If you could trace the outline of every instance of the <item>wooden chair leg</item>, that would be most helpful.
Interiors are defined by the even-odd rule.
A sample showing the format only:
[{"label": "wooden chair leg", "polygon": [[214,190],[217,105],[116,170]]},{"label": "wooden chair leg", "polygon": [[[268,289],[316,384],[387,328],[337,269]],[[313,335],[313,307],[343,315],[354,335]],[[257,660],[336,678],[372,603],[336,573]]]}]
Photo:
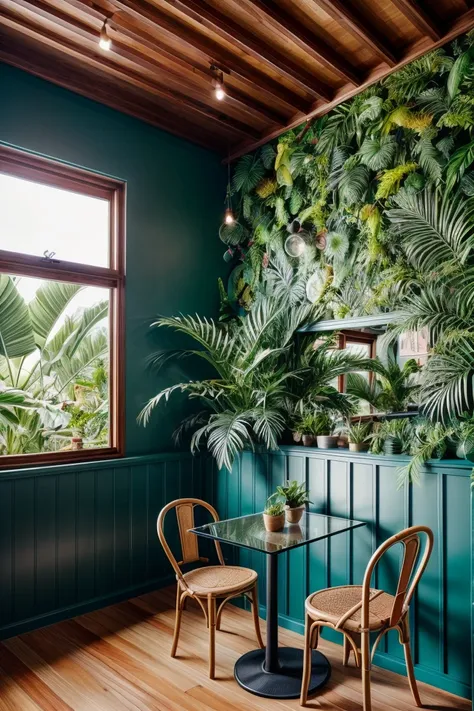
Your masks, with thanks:
[{"label": "wooden chair leg", "polygon": [[261,634],[260,625],[259,613],[258,600],[258,584],[255,585],[252,591],[252,605],[251,603],[253,619],[257,640],[260,648],[263,649],[264,645]]},{"label": "wooden chair leg", "polygon": [[344,633],[343,640],[343,665],[346,666],[349,664],[350,655],[351,649],[351,647],[346,635]]},{"label": "wooden chair leg", "polygon": [[181,602],[181,597],[183,593],[180,587],[177,583],[176,607],[175,622],[173,639],[171,651],[171,657],[175,657],[178,643],[181,623],[182,612],[186,598],[186,596]]},{"label": "wooden chair leg", "polygon": [[417,707],[422,707],[422,703],[420,697],[415,676],[410,644],[410,639],[409,622],[407,616],[401,623],[399,629],[399,635],[400,641],[403,647],[407,671],[408,680],[414,701]]},{"label": "wooden chair leg", "polygon": [[216,621],[216,599],[210,595],[208,597],[208,616],[209,638],[209,679],[215,679],[215,643]]},{"label": "wooden chair leg", "polygon": [[370,669],[371,669],[370,650],[370,633],[366,631],[361,633],[362,670],[363,701],[363,711],[372,711],[371,700]]},{"label": "wooden chair leg", "polygon": [[356,667],[360,667],[360,654],[359,650],[360,644],[359,635],[348,631],[344,631],[343,656],[343,663],[346,667],[349,663],[350,659],[350,653],[353,652],[354,654],[354,661]]},{"label": "wooden chair leg", "polygon": [[300,705],[305,706],[307,702],[307,698],[311,672],[311,665],[312,649],[311,645],[312,629],[312,620],[306,613],[305,618],[305,630],[304,649],[303,672],[301,689],[300,700]]}]

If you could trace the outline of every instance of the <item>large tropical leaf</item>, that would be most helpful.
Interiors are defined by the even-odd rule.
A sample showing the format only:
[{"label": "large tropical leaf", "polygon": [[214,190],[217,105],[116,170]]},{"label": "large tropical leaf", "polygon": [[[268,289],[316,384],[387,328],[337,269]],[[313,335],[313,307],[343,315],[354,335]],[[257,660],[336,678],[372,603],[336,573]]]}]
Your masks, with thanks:
[{"label": "large tropical leaf", "polygon": [[24,299],[20,294],[13,279],[8,275],[0,274],[0,354],[9,358],[13,358],[25,356],[33,352],[36,348],[32,325],[27,306]]},{"label": "large tropical leaf", "polygon": [[474,140],[457,149],[449,161],[446,170],[446,187],[448,191],[452,190],[457,181],[461,179],[467,169],[471,166],[474,161]]},{"label": "large tropical leaf", "polygon": [[29,312],[35,336],[36,345],[40,348],[44,347],[54,327],[62,316],[66,307],[78,292],[83,288],[80,285],[51,281],[41,284],[35,295],[28,305]]},{"label": "large tropical leaf", "polygon": [[246,445],[253,446],[250,434],[252,422],[255,418],[254,410],[240,412],[223,412],[212,415],[208,424],[198,430],[193,436],[191,446],[193,451],[199,449],[199,445],[202,438],[207,438],[207,445],[217,462],[219,468],[226,466],[230,471],[235,457]]},{"label": "large tropical leaf", "polygon": [[474,228],[472,219],[474,211],[474,199],[464,199],[459,195],[445,195],[441,197],[438,191],[428,190],[417,193],[405,192],[394,199],[398,207],[387,212],[388,216],[402,240],[404,249],[409,260],[416,268],[427,272],[434,269],[444,270],[448,267],[459,267],[466,262],[474,243]]},{"label": "large tropical leaf", "polygon": [[109,348],[109,340],[107,330],[101,329],[88,334],[82,339],[80,344],[72,357],[63,354],[61,361],[55,364],[55,375],[57,379],[57,389],[60,394],[64,392],[68,386],[72,386],[79,377],[84,376],[97,360],[107,355]]},{"label": "large tropical leaf", "polygon": [[465,412],[472,412],[474,404],[474,390],[473,386],[474,368],[474,333],[452,332],[439,348],[429,359],[424,371],[422,394],[425,409],[428,415],[434,418],[445,420],[461,416]]},{"label": "large tropical leaf", "polygon": [[261,160],[254,154],[247,154],[241,158],[237,164],[234,172],[233,183],[234,189],[238,191],[249,192],[256,187],[264,175],[265,169]]},{"label": "large tropical leaf", "polygon": [[389,168],[392,164],[395,157],[396,149],[396,143],[393,137],[389,135],[365,139],[359,151],[361,162],[369,168],[376,171],[383,169]]}]

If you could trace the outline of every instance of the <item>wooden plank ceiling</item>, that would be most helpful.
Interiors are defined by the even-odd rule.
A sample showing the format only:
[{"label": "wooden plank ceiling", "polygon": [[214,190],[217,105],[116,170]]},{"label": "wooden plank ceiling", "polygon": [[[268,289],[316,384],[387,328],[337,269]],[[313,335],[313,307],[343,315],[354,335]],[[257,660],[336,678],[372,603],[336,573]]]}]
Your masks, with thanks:
[{"label": "wooden plank ceiling", "polygon": [[[322,114],[413,59],[474,27],[474,0],[0,0],[0,59],[217,151],[233,159],[312,117]],[[211,64],[223,72],[227,96],[218,102],[213,91]],[[110,51],[101,50],[97,42],[105,18],[112,45]]]}]

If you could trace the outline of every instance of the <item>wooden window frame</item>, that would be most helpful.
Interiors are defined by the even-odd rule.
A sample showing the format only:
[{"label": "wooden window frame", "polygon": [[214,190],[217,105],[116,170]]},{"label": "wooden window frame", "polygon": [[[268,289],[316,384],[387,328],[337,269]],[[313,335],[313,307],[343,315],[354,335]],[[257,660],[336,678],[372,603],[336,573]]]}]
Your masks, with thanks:
[{"label": "wooden window frame", "polygon": [[[348,342],[366,344],[370,344],[370,359],[375,359],[376,355],[376,347],[377,335],[359,331],[344,330],[346,331],[340,331],[337,336],[338,341],[338,349],[344,350],[346,347]],[[338,375],[338,391],[342,393],[345,392],[345,375]],[[369,372],[369,382],[372,382],[373,378],[373,373]]]},{"label": "wooden window frame", "polygon": [[0,470],[18,467],[76,463],[120,457],[124,455],[125,427],[124,306],[125,292],[125,225],[126,183],[118,180],[8,146],[0,145],[0,173],[6,174],[78,193],[108,200],[110,204],[109,267],[91,266],[8,251],[0,250],[0,272],[9,274],[109,288],[109,418],[110,426],[108,447],[61,452],[50,452],[0,456]]}]

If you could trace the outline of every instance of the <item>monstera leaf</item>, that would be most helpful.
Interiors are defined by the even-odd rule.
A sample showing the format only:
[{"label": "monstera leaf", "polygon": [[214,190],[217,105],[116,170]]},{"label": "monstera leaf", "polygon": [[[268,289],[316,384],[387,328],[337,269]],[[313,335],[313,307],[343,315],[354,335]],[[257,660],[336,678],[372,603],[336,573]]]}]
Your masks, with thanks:
[{"label": "monstera leaf", "polygon": [[0,274],[0,355],[10,358],[21,357],[33,352],[36,346],[32,324],[27,305],[17,289],[14,280],[8,275]]}]

